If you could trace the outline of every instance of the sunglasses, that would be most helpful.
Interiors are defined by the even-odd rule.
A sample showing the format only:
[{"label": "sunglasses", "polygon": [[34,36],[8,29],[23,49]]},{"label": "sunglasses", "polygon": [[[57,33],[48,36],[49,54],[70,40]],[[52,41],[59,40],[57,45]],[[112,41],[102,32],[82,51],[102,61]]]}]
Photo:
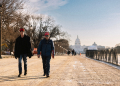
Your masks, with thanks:
[{"label": "sunglasses", "polygon": [[49,37],[49,35],[45,35],[45,37]]}]

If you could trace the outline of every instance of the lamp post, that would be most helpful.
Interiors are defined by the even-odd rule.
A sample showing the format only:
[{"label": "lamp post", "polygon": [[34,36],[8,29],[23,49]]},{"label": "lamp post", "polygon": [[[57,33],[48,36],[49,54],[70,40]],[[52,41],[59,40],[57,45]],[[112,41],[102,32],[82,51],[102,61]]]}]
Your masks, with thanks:
[{"label": "lamp post", "polygon": [[62,46],[63,52],[61,53],[64,53],[64,48]]},{"label": "lamp post", "polygon": [[62,54],[64,50],[64,49],[62,46]]},{"label": "lamp post", "polygon": [[57,51],[55,44],[56,46],[56,42],[54,40],[54,51],[56,55],[56,49]]},{"label": "lamp post", "polygon": [[60,53],[62,53],[61,50],[61,45],[60,48]]},{"label": "lamp post", "polygon": [[1,47],[2,43],[1,45],[2,41],[2,7],[3,7],[1,3],[0,5],[0,58],[3,58],[1,57],[2,45]]},{"label": "lamp post", "polygon": [[60,50],[59,45],[58,43],[58,54]]}]

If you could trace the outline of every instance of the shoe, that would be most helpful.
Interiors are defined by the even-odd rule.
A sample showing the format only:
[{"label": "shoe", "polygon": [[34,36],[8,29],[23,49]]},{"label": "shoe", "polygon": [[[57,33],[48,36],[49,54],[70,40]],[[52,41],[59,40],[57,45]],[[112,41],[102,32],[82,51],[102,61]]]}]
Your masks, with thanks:
[{"label": "shoe", "polygon": [[51,76],[47,75],[46,75],[47,78]]},{"label": "shoe", "polygon": [[47,75],[45,74],[44,72],[43,76]]},{"label": "shoe", "polygon": [[19,74],[18,77],[21,77],[21,74]]},{"label": "shoe", "polygon": [[27,75],[27,69],[24,73],[24,75]]}]

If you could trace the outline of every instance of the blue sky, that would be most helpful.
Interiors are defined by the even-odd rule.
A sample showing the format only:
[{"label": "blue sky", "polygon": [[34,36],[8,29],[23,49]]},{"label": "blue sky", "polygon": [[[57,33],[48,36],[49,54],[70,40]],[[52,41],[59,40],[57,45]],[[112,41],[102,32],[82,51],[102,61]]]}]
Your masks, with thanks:
[{"label": "blue sky", "polygon": [[37,10],[36,13],[38,14],[42,14],[49,15],[55,19],[56,23],[62,25],[62,28],[60,28],[64,31],[66,31],[71,35],[70,40],[71,38],[70,44],[73,45],[78,34],[81,42],[81,45],[91,45],[95,42],[99,45],[114,47],[116,44],[120,43],[120,0],[30,0],[29,2],[29,6],[30,4],[34,4],[33,8],[34,11]]}]

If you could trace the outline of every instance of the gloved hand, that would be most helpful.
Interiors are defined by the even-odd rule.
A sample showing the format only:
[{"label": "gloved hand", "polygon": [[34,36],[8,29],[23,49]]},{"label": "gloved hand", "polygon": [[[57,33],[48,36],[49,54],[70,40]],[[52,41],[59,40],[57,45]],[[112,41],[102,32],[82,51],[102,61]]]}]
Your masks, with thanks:
[{"label": "gloved hand", "polygon": [[52,55],[53,60],[54,59],[54,55]]},{"label": "gloved hand", "polygon": [[41,52],[40,50],[40,54],[37,54],[38,58],[40,58]]},{"label": "gloved hand", "polygon": [[53,49],[51,54],[52,58],[54,58],[54,51]]}]

